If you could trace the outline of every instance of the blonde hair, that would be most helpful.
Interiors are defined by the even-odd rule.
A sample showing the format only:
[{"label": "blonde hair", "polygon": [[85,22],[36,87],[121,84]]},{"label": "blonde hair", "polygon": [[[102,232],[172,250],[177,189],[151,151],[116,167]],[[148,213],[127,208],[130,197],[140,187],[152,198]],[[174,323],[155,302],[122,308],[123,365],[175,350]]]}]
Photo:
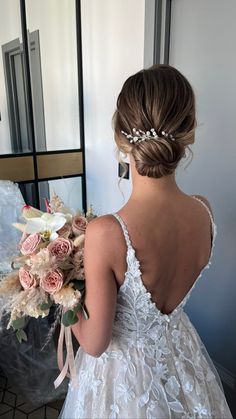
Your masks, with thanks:
[{"label": "blonde hair", "polygon": [[[176,69],[168,65],[156,65],[146,69],[142,70],[131,76],[126,80],[118,97],[117,102],[117,108],[112,118],[116,144],[119,151],[125,154],[131,153],[135,161],[137,171],[140,175],[155,178],[159,178],[173,173],[182,157],[186,156],[186,148],[192,153],[189,145],[194,143],[196,122],[195,111],[195,100],[194,93],[190,84],[186,78]],[[132,128],[140,129],[146,132],[153,128],[161,138],[157,141],[153,139],[147,141],[132,143],[120,132],[123,131],[132,134]],[[162,136],[162,131],[172,134],[175,139],[175,142]]]}]

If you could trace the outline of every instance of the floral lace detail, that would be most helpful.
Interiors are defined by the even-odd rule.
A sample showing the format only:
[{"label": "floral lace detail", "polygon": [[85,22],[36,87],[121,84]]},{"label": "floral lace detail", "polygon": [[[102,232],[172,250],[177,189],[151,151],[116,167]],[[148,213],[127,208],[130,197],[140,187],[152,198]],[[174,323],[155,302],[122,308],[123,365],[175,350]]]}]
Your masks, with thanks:
[{"label": "floral lace detail", "polygon": [[[219,377],[199,336],[183,309],[196,282],[176,309],[169,315],[163,314],[156,306],[142,281],[140,266],[131,243],[127,229],[119,215],[115,214],[122,227],[127,245],[127,270],[124,281],[118,292],[117,305],[111,341],[106,351],[98,358],[94,358],[79,349],[76,360],[77,368],[77,377],[71,384],[61,417],[66,419],[73,418],[135,418],[160,419],[175,418],[190,419],[205,418],[209,419],[232,418],[223,393]],[[212,247],[209,262],[203,270],[210,266],[216,234],[216,226],[211,216],[212,230]],[[202,276],[202,271],[197,280]]]}]

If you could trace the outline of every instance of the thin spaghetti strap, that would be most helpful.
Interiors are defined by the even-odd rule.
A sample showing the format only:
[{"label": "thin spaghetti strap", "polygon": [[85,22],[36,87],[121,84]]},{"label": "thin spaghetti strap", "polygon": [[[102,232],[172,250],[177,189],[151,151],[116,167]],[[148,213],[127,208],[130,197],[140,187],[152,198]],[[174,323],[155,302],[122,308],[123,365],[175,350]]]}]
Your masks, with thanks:
[{"label": "thin spaghetti strap", "polygon": [[127,228],[123,220],[119,214],[115,213],[113,214],[116,219],[117,219],[120,224],[123,231],[126,243],[128,248],[132,248],[131,242]]},{"label": "thin spaghetti strap", "polygon": [[208,207],[205,203],[206,202],[204,202],[199,198],[193,195],[192,196],[192,197],[200,202],[206,209],[210,217],[212,223],[214,224],[214,222],[212,214]]},{"label": "thin spaghetti strap", "polygon": [[211,256],[212,254],[215,243],[215,240],[217,232],[217,227],[215,223],[211,212],[207,205],[199,198],[193,195],[192,194],[192,198],[193,198],[198,201],[204,206],[208,213],[211,221],[212,240]]}]

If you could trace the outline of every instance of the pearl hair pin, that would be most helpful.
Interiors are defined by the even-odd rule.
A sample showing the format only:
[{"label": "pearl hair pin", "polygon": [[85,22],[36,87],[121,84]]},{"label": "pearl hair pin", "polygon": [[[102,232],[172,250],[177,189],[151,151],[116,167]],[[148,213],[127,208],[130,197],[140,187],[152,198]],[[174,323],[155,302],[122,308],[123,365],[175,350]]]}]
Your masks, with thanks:
[{"label": "pearl hair pin", "polygon": [[[143,141],[152,139],[157,140],[162,137],[157,135],[157,134],[154,128],[151,128],[150,131],[147,131],[145,132],[139,129],[140,130],[133,128],[133,135],[131,134],[129,134],[123,131],[121,131],[122,134],[126,136],[130,143],[142,142]],[[170,134],[164,131],[161,132],[161,133],[163,137],[164,137],[173,141],[175,141],[175,138]]]}]

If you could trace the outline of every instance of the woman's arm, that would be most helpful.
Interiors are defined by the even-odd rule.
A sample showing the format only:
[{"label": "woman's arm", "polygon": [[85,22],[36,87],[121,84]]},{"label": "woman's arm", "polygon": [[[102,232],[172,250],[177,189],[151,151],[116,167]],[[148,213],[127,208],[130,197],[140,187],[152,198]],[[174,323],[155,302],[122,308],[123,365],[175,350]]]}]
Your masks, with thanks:
[{"label": "woman's arm", "polygon": [[112,216],[104,216],[95,219],[90,222],[87,227],[85,236],[84,259],[86,283],[85,304],[90,318],[86,321],[81,313],[79,313],[79,320],[72,328],[74,334],[84,351],[95,357],[99,357],[106,349],[109,344],[111,339],[112,329],[116,308],[117,290],[117,286],[114,274],[111,267],[112,258],[114,258],[114,249],[111,249],[111,236],[114,231],[114,220]]}]

